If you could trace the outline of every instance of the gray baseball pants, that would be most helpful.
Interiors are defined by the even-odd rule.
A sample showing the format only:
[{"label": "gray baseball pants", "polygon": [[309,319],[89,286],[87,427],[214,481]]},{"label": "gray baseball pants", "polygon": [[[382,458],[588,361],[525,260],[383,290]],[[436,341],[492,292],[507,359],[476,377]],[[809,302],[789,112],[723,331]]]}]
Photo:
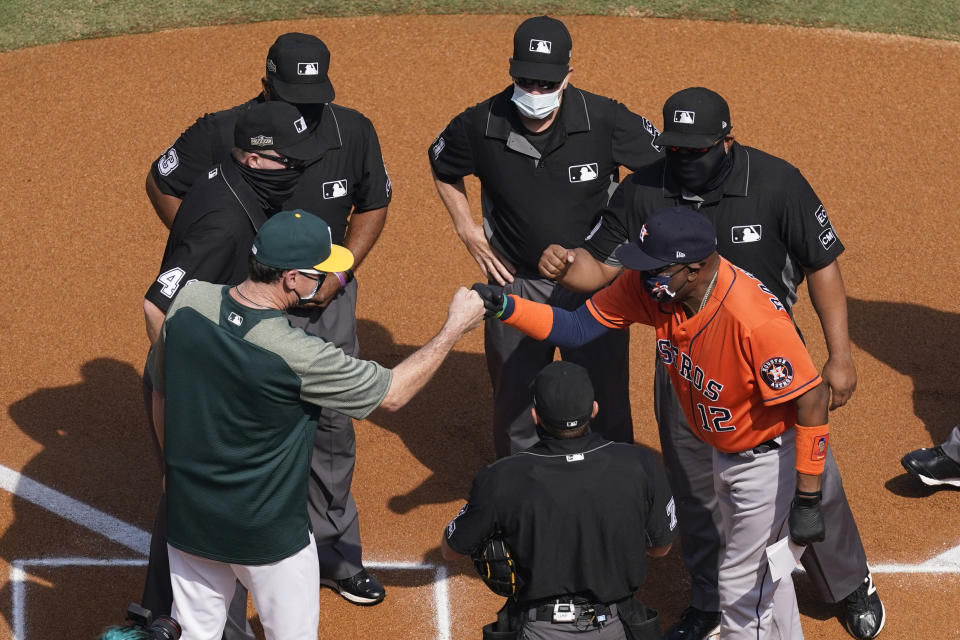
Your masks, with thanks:
[{"label": "gray baseball pants", "polygon": [[712,449],[714,484],[725,543],[719,568],[719,591],[721,615],[720,636],[726,640],[802,640],[803,636],[792,578],[788,575],[776,582],[772,581],[765,551],[767,546],[789,535],[787,521],[796,486],[794,430],[790,429],[779,437],[781,448],[759,453],[753,451],[731,454]]},{"label": "gray baseball pants", "polygon": [[[537,442],[538,438],[530,412],[532,405],[532,382],[541,369],[553,361],[556,347],[546,342],[538,341],[499,321],[485,321],[484,333],[486,361],[493,388],[494,403],[493,431],[496,456],[500,458],[522,451]],[[583,366],[590,374],[600,412],[591,424],[592,430],[610,440],[624,442],[633,442],[633,426],[629,399],[628,330],[608,331],[596,340],[580,348],[559,350],[563,359]],[[516,276],[513,282],[504,287],[504,293],[570,310],[578,308],[589,296],[572,292],[545,278]]]},{"label": "gray baseball pants", "polygon": [[[713,483],[713,448],[695,437],[688,425],[666,369],[657,359],[654,386],[654,409],[658,424],[665,467],[676,502],[682,545],[682,559],[691,577],[692,590],[691,605],[705,611],[719,611],[718,574],[719,560],[724,542],[720,528],[716,493]],[[822,498],[821,509],[826,529],[825,542],[809,545],[801,560],[821,599],[828,602],[838,602],[854,591],[863,581],[868,572],[866,557],[857,527],[843,488],[839,470],[829,448],[822,480]]]},{"label": "gray baseball pants", "polygon": [[953,429],[947,441],[941,445],[944,452],[947,456],[956,462],[960,463],[960,425],[956,425]]}]

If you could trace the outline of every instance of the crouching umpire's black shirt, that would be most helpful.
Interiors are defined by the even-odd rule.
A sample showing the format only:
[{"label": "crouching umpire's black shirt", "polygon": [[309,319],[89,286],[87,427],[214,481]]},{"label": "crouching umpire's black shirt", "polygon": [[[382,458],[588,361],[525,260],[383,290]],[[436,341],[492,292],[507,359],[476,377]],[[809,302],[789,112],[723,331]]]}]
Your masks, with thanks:
[{"label": "crouching umpire's black shirt", "polygon": [[555,596],[579,595],[595,603],[611,603],[630,596],[643,582],[646,565],[645,547],[663,546],[673,541],[677,534],[674,501],[661,465],[651,452],[631,444],[613,443],[589,432],[582,437],[566,440],[546,438],[524,451],[495,462],[480,472],[474,481],[468,502],[446,528],[447,544],[458,553],[471,554],[495,534],[506,542],[513,554],[523,586],[518,596],[519,603],[532,602]]},{"label": "crouching umpire's black shirt", "polygon": [[659,131],[645,118],[633,113],[617,101],[570,86],[565,90],[557,118],[546,131],[536,135],[524,128],[511,101],[513,86],[456,116],[433,142],[428,151],[431,166],[438,179],[451,184],[472,173],[481,181],[481,204],[485,230],[491,245],[523,273],[537,274],[537,264],[544,249],[553,242],[568,247],[579,247],[618,181],[620,165],[634,170],[661,158],[660,148],[652,144]]},{"label": "crouching umpire's black shirt", "polygon": [[169,233],[159,273],[144,297],[166,313],[179,288],[194,280],[233,285],[241,283],[247,275],[248,257],[256,232],[269,217],[253,191],[242,178],[232,156],[219,163],[198,179],[183,201]]}]

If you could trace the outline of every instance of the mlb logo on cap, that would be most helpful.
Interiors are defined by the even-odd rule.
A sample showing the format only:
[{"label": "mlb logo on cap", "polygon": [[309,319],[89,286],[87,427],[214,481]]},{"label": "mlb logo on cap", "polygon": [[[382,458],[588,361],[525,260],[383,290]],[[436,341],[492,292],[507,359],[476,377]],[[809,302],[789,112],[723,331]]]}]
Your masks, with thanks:
[{"label": "mlb logo on cap", "polygon": [[531,39],[529,51],[534,52],[548,54],[552,52],[552,42],[545,40]]},{"label": "mlb logo on cap", "polygon": [[695,124],[695,112],[691,111],[685,111],[677,110],[674,114],[674,122],[681,124]]},{"label": "mlb logo on cap", "polygon": [[296,128],[297,133],[302,133],[307,130],[307,125],[303,117],[301,117],[294,122],[295,130]]},{"label": "mlb logo on cap", "polygon": [[314,76],[319,75],[319,62],[302,62],[298,63],[297,74],[300,76]]}]

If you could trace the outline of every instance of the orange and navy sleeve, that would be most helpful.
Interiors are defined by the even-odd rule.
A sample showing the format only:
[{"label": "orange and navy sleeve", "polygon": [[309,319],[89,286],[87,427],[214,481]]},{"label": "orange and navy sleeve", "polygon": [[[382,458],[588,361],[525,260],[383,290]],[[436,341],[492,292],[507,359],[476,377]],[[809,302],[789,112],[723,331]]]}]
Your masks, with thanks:
[{"label": "orange and navy sleeve", "polygon": [[756,384],[765,405],[775,405],[793,400],[816,387],[821,381],[819,373],[789,316],[784,312],[753,329],[744,339],[746,350],[750,357]]},{"label": "orange and navy sleeve", "polygon": [[573,311],[564,310],[545,304],[533,302],[514,295],[509,295],[504,309],[499,318],[506,324],[516,328],[534,339],[548,342],[561,347],[574,348],[589,343],[607,331],[608,327],[601,324],[594,318],[584,305]]},{"label": "orange and navy sleeve", "polygon": [[640,272],[627,270],[623,272],[607,287],[594,294],[585,304],[597,322],[608,328],[622,329],[633,323],[652,325],[656,310],[655,303],[644,293],[642,285],[642,276]]}]

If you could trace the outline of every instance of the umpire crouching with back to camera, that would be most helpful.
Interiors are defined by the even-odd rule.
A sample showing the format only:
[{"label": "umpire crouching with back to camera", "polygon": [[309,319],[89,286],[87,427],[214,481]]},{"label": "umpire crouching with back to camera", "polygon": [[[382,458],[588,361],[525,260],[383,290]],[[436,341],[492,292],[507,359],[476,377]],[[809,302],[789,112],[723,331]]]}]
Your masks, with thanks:
[{"label": "umpire crouching with back to camera", "polygon": [[484,640],[516,638],[548,640],[590,631],[597,640],[648,640],[660,638],[656,612],[648,609],[632,596],[645,577],[646,556],[659,557],[666,555],[676,535],[675,506],[664,472],[652,453],[634,445],[609,441],[590,431],[590,421],[599,412],[587,371],[577,364],[560,361],[547,365],[535,378],[533,417],[541,440],[523,451],[494,463],[477,474],[467,503],[447,526],[440,550],[447,561],[472,554],[487,583],[497,594],[511,596],[493,624],[484,627]]}]

